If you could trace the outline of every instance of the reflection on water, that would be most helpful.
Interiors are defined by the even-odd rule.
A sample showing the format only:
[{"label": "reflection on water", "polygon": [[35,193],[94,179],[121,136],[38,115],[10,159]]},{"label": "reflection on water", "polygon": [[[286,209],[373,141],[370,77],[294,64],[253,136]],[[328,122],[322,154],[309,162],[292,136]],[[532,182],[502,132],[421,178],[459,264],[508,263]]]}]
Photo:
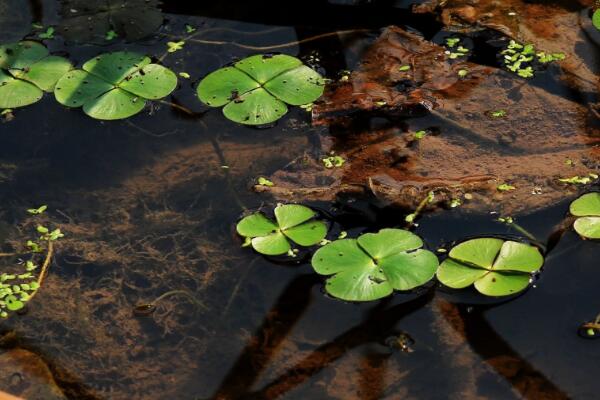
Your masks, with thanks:
[{"label": "reflection on water", "polygon": [[[322,282],[306,262],[293,264],[274,263],[241,247],[233,227],[242,210],[275,202],[271,196],[250,191],[256,177],[276,174],[301,156],[319,157],[330,134],[324,128],[311,128],[309,114],[297,108],[266,131],[236,125],[224,119],[218,110],[206,110],[193,94],[200,77],[232,60],[253,54],[260,48],[283,44],[277,51],[309,58],[330,77],[355,68],[368,46],[379,36],[379,28],[392,24],[424,30],[425,37],[433,39],[441,27],[430,16],[409,16],[402,1],[383,12],[393,1],[354,7],[331,4],[316,11],[294,1],[283,14],[239,2],[204,5],[164,1],[165,26],[144,41],[101,46],[64,44],[61,38],[47,42],[52,51],[65,52],[77,65],[101,52],[125,48],[161,57],[173,36],[186,36],[185,23],[198,30],[180,51],[165,56],[163,63],[174,71],[189,73],[169,100],[193,111],[191,115],[161,103],[123,122],[101,122],[90,119],[77,109],[65,109],[48,96],[35,105],[15,111],[15,120],[1,124],[0,171],[11,171],[0,183],[3,225],[11,226],[24,219],[23,210],[41,202],[49,204],[52,221],[66,233],[47,282],[26,314],[1,322],[0,389],[25,394],[31,387],[13,377],[20,369],[9,350],[26,349],[34,360],[47,363],[57,386],[71,399],[241,399],[347,399],[444,398],[539,399],[594,398],[600,387],[597,380],[600,351],[596,342],[579,339],[577,327],[597,314],[597,243],[582,240],[560,227],[568,208],[568,199],[519,218],[519,223],[550,248],[543,273],[532,289],[508,302],[483,301],[471,293],[460,295],[431,286],[412,294],[395,296],[373,304],[347,304],[323,295]],[[459,209],[426,213],[415,230],[433,250],[455,241],[482,234],[516,234],[486,213],[466,212]],[[352,233],[402,224],[406,210],[384,206],[373,198],[345,196],[334,203],[311,203],[333,216],[338,228]],[[591,90],[578,91],[565,84],[557,68],[535,82],[542,96],[571,88],[568,97],[583,105],[598,99]],[[57,1],[31,1],[37,19],[47,26],[61,21]],[[434,117],[384,122],[397,127],[435,124],[440,131],[457,129]],[[398,351],[388,338],[411,337],[410,352]],[[334,30],[357,30],[352,33],[302,41]],[[153,304],[152,312],[134,313],[138,304]],[[349,139],[337,138],[337,147]]]}]

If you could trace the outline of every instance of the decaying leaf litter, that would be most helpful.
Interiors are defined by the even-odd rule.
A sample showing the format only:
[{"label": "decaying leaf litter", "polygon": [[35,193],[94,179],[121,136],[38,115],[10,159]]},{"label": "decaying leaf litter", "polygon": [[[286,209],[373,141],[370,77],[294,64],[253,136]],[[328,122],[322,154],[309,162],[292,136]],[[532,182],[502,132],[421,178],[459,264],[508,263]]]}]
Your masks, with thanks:
[{"label": "decaying leaf litter", "polygon": [[[394,27],[387,28],[364,55],[361,64],[346,80],[329,85],[324,96],[313,108],[313,123],[328,126],[334,138],[322,134],[320,146],[312,152],[322,154],[335,153],[347,160],[346,167],[330,171],[323,169],[318,161],[301,158],[292,167],[273,174],[274,187],[256,189],[270,192],[280,199],[310,198],[330,201],[341,193],[372,193],[386,203],[413,208],[431,191],[437,192],[437,202],[449,203],[454,199],[460,199],[466,207],[482,210],[500,208],[505,212],[528,212],[548,206],[585,189],[566,182],[568,178],[581,177],[592,183],[597,177],[599,156],[600,128],[594,105],[590,102],[597,90],[598,49],[578,27],[578,15],[553,5],[537,7],[547,12],[545,24],[555,27],[557,31],[538,41],[538,36],[530,32],[526,23],[506,30],[496,22],[493,27],[514,37],[547,52],[564,52],[565,60],[548,65],[536,73],[537,80],[527,80],[499,67],[477,64],[466,58],[450,60],[447,47],[423,39],[419,34]],[[461,25],[461,35],[474,35],[491,26],[490,16],[485,26]],[[585,99],[569,97],[570,87],[589,94]],[[496,190],[502,184],[509,184],[515,189],[508,192]],[[419,140],[414,133],[420,130],[432,133]],[[373,116],[388,119],[389,123],[368,121]],[[455,37],[453,24],[445,37]],[[446,18],[447,12],[441,18],[449,24],[456,20]],[[500,7],[495,13],[504,15],[507,9]],[[524,5],[513,9],[528,10],[532,7]],[[460,70],[469,71],[465,77],[459,75]],[[563,19],[572,22],[563,27]],[[550,85],[540,85],[541,78]],[[393,123],[405,117],[404,123]]]}]

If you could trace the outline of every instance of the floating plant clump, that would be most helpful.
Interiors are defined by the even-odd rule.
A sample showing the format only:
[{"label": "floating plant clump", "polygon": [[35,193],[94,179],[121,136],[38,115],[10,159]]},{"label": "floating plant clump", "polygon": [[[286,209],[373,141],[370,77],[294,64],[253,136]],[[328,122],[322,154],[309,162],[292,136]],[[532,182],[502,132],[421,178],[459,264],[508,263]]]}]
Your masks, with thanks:
[{"label": "floating plant clump", "polygon": [[554,53],[536,52],[534,45],[530,43],[526,44],[521,44],[511,39],[507,47],[507,48],[501,51],[502,58],[505,68],[523,78],[533,78],[535,70],[534,68],[536,63],[544,64],[556,61],[560,61],[565,59],[565,53]]},{"label": "floating plant clump", "polygon": [[544,258],[536,247],[522,243],[494,238],[479,238],[466,241],[452,248],[447,259],[442,262],[437,272],[437,277],[440,282],[449,287],[457,289],[465,288],[473,284],[480,293],[489,296],[504,296],[517,293],[528,287],[531,279],[531,274],[537,271],[542,267]]},{"label": "floating plant clump", "polygon": [[391,295],[394,290],[407,291],[423,285],[432,279],[438,267],[438,259],[432,252],[424,249],[422,240],[416,235],[408,231],[400,229],[383,229],[376,233],[366,233],[355,239],[341,239],[330,243],[316,251],[312,259],[312,265],[315,271],[322,275],[334,275],[327,279],[325,287],[328,294],[339,299],[350,301],[372,301]]},{"label": "floating plant clump", "polygon": [[570,208],[570,213],[573,215],[578,217],[574,224],[574,228],[578,234],[585,238],[594,239],[600,239],[600,193],[596,192],[588,193],[583,195],[571,203]]},{"label": "floating plant clump", "polygon": [[290,253],[292,249],[290,241],[301,246],[311,246],[320,242],[325,238],[327,231],[327,225],[322,221],[316,220],[316,213],[308,207],[295,204],[277,205],[274,211],[276,223],[269,219],[263,214],[258,212],[245,217],[237,223],[237,232],[247,240],[247,244],[251,245],[256,251],[262,254],[275,256]]},{"label": "floating plant clump", "polygon": [[[21,253],[1,253],[2,257],[20,256],[19,261],[15,267],[9,272],[5,272],[7,268],[3,267],[4,271],[0,275],[0,318],[5,318],[9,317],[11,312],[19,311],[35,296],[43,282],[48,270],[53,254],[53,243],[64,236],[60,229],[51,230],[44,225],[38,224],[36,230],[39,237],[28,240],[25,245],[25,250]],[[27,211],[33,215],[42,215],[48,207],[44,205],[38,208],[30,209]],[[39,266],[40,256],[45,253],[45,257]]]},{"label": "floating plant clump", "polygon": [[225,67],[215,71],[206,76],[200,83],[197,89],[197,95],[202,102],[211,107],[219,107],[224,106],[223,113],[228,119],[242,124],[253,125],[267,124],[277,120],[287,113],[288,109],[286,103],[290,105],[304,105],[312,102],[322,96],[324,83],[321,75],[302,63],[299,59],[286,55],[255,55],[237,62],[231,66]]},{"label": "floating plant clump", "polygon": [[50,55],[48,49],[40,43],[32,41],[23,41],[18,43],[9,44],[0,46],[0,108],[10,109],[30,105],[40,100],[44,92],[51,92],[59,78],[72,68],[71,63],[64,58]]},{"label": "floating plant clump", "polygon": [[130,52],[115,52],[103,54],[86,62],[81,69],[73,70],[64,75],[57,83],[55,89],[55,96],[58,102],[68,107],[83,107],[84,112],[91,117],[103,120],[113,120],[126,118],[136,114],[144,108],[147,100],[157,100],[170,94],[175,88],[177,84],[177,76],[170,70],[160,65],[151,63],[150,57]]}]

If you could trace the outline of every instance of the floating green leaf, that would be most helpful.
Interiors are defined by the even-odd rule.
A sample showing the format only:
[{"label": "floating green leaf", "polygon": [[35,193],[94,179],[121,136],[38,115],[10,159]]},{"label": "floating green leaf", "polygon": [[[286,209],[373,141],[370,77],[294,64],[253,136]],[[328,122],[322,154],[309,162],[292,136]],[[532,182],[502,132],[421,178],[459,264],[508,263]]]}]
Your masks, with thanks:
[{"label": "floating green leaf", "polygon": [[449,253],[449,257],[442,262],[437,272],[437,277],[440,282],[449,287],[457,289],[464,288],[474,284],[475,288],[481,293],[488,296],[504,296],[517,293],[525,289],[529,285],[532,273],[538,271],[543,264],[543,257],[537,248],[527,244],[494,238],[479,238],[466,241],[454,247]]},{"label": "floating green leaf", "polygon": [[237,225],[237,232],[242,236],[250,240],[252,246],[257,252],[267,255],[280,255],[288,253],[291,249],[290,240],[301,246],[312,246],[323,240],[327,232],[327,227],[324,222],[315,220],[316,213],[308,207],[295,204],[277,205],[274,211],[276,222],[272,221],[259,212],[255,213],[243,218]]},{"label": "floating green leaf", "polygon": [[78,107],[82,106],[85,113],[93,118],[105,120],[112,120],[126,118],[140,112],[143,108],[147,100],[155,100],[165,97],[173,91],[177,84],[177,77],[172,71],[158,64],[152,64],[150,58],[136,53],[126,52],[116,52],[103,54],[86,62],[81,69],[71,71],[65,75],[57,82],[54,93],[58,102],[69,107]]},{"label": "floating green leaf", "polygon": [[344,239],[333,241],[315,252],[312,259],[312,265],[316,272],[323,275],[334,275],[327,280],[325,288],[330,295],[343,300],[352,301],[368,301],[375,300],[388,296],[395,290],[407,291],[422,285],[432,279],[438,266],[438,259],[432,252],[422,249],[423,243],[419,237],[408,231],[399,229],[384,229],[376,233],[369,233],[362,235],[357,239]]},{"label": "floating green leaf", "polygon": [[17,43],[0,46],[0,108],[17,108],[35,103],[43,96],[43,92],[51,92],[59,78],[72,68],[70,62],[61,57],[49,55],[49,51],[41,44],[30,40]]},{"label": "floating green leaf", "polygon": [[317,72],[306,66],[297,58],[286,55],[255,55],[237,62],[232,66],[224,67],[209,74],[201,81],[197,89],[197,95],[202,102],[211,107],[219,107],[224,106],[223,113],[229,119],[235,122],[250,125],[260,125],[273,122],[280,118],[287,113],[287,105],[302,105],[313,102],[323,94],[323,79]]},{"label": "floating green leaf", "polygon": [[53,27],[48,27],[46,31],[39,34],[38,35],[39,38],[42,39],[53,39],[55,30]]},{"label": "floating green leaf", "polygon": [[577,233],[586,238],[593,239],[600,239],[600,193],[596,192],[585,194],[571,203],[570,207],[570,211],[572,215],[579,217],[574,223],[574,227]]},{"label": "floating green leaf", "polygon": [[596,29],[600,30],[600,9],[596,9],[592,16],[592,23]]}]

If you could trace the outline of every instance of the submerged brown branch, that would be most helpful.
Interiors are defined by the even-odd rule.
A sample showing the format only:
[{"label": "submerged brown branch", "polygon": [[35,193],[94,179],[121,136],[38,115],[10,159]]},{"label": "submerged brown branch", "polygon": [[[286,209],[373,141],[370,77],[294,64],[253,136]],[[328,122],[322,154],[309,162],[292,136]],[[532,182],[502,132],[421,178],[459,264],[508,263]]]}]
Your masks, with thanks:
[{"label": "submerged brown branch", "polygon": [[39,275],[37,280],[38,288],[30,295],[29,300],[33,299],[38,292],[42,285],[49,268],[53,254],[53,242],[50,240],[48,240],[48,244],[46,256]]}]

